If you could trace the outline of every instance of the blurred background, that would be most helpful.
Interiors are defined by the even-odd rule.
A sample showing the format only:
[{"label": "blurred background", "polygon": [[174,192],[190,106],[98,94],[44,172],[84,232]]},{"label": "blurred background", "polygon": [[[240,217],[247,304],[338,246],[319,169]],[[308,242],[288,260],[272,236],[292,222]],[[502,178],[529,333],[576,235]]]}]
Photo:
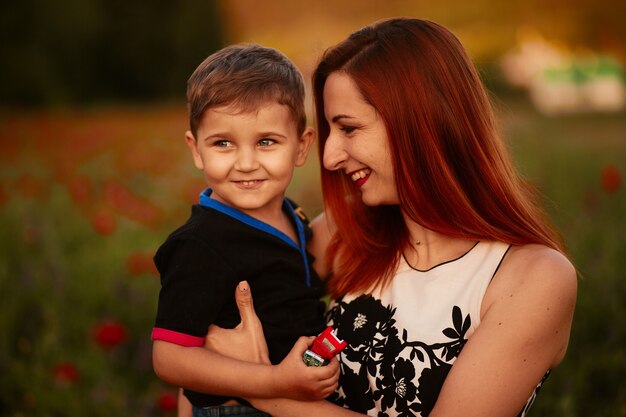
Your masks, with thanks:
[{"label": "blurred background", "polygon": [[[253,42],[277,48],[295,61],[307,79],[321,53],[356,29],[381,18],[404,15],[435,20],[451,29],[466,46],[493,95],[503,131],[521,173],[543,193],[550,215],[562,231],[571,256],[580,273],[579,296],[570,347],[564,363],[550,376],[530,415],[535,416],[626,416],[626,325],[626,196],[623,177],[626,170],[626,112],[625,108],[626,2],[619,0],[530,0],[457,2],[448,0],[379,1],[229,0],[217,1],[25,0],[0,4],[0,54],[4,59],[0,71],[0,416],[156,416],[174,414],[175,389],[159,381],[152,372],[150,335],[160,285],[151,258],[168,233],[185,220],[203,185],[182,141],[187,125],[184,96],[187,78],[204,57],[230,42]],[[311,155],[306,166],[298,170],[289,193],[312,217],[322,210],[316,155]]]}]

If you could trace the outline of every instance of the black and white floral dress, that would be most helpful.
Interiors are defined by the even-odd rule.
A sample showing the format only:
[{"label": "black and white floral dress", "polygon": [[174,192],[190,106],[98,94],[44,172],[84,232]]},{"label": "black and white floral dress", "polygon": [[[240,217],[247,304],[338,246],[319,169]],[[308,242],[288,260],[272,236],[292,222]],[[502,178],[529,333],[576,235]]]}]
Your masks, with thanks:
[{"label": "black and white floral dress", "polygon": [[[424,271],[412,269],[403,259],[392,282],[382,291],[375,291],[370,295],[349,294],[333,302],[329,311],[329,321],[337,330],[338,336],[350,344],[340,355],[341,375],[338,389],[332,399],[337,404],[371,416],[428,416],[436,401],[444,381],[456,358],[479,324],[481,303],[486,290],[509,247],[505,243],[481,241],[462,256]],[[525,415],[541,385],[540,383],[519,416]]]}]

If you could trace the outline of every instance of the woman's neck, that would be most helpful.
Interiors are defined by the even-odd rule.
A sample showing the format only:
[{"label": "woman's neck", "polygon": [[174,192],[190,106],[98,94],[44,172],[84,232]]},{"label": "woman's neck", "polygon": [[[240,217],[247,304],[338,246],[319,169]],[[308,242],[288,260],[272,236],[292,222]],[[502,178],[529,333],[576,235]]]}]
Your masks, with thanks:
[{"label": "woman's neck", "polygon": [[403,255],[411,267],[420,270],[426,270],[445,262],[459,257],[466,253],[477,241],[454,237],[433,231],[422,226],[409,218],[405,214],[404,218],[408,233],[409,242],[403,250]]}]

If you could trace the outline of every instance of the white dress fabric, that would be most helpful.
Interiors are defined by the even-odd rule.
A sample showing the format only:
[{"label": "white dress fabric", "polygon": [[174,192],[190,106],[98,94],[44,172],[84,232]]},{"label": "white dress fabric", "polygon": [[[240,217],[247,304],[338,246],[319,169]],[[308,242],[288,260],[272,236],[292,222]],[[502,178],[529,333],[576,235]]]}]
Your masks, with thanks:
[{"label": "white dress fabric", "polygon": [[[341,371],[340,385],[332,399],[335,403],[371,416],[429,416],[448,372],[464,346],[480,323],[481,304],[486,290],[509,247],[506,243],[481,241],[460,257],[435,266],[425,271],[414,269],[401,259],[396,275],[386,288],[367,294],[349,294],[334,301],[329,311],[329,321],[337,330],[338,336],[350,344],[340,355]],[[524,416],[540,385],[519,415]]]}]

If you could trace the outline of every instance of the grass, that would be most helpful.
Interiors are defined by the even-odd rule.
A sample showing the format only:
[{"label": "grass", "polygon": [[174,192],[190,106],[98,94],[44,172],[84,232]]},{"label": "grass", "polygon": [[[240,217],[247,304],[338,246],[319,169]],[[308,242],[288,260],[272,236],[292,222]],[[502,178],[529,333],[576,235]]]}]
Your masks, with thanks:
[{"label": "grass", "polygon": [[[187,218],[190,204],[204,184],[193,167],[182,137],[186,124],[184,107],[156,106],[152,108],[117,108],[49,113],[6,113],[0,116],[0,333],[0,413],[7,416],[38,415],[156,415],[173,413],[167,401],[173,390],[152,375],[149,338],[159,286],[157,275],[145,262],[171,230]],[[626,386],[622,383],[626,369],[626,328],[620,324],[626,312],[626,219],[626,195],[623,182],[613,190],[602,177],[607,168],[626,174],[626,114],[591,114],[548,118],[536,112],[523,97],[505,97],[499,106],[503,131],[521,173],[544,193],[550,214],[563,234],[571,257],[580,272],[579,298],[570,346],[565,362],[550,376],[530,415],[539,416],[626,416]],[[311,217],[322,210],[316,157],[312,154],[306,166],[297,170],[288,194],[302,205]],[[106,346],[93,335],[102,323],[115,323],[126,335]],[[59,372],[58,364],[69,363],[77,374]]]}]

